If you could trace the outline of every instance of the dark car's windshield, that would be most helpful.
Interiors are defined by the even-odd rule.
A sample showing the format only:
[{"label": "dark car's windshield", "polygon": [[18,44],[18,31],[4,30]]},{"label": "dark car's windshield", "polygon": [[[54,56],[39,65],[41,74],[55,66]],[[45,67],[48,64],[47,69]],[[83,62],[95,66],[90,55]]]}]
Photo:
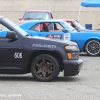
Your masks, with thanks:
[{"label": "dark car's windshield", "polygon": [[9,24],[15,29],[18,31],[20,32],[18,33],[20,33],[24,36],[28,34],[29,33],[27,33],[22,29],[14,23],[8,19],[6,18],[2,19],[7,22]]},{"label": "dark car's windshield", "polygon": [[25,12],[24,16],[23,17],[24,20],[41,20],[42,19],[43,20],[50,19],[50,14],[47,12],[38,12],[34,11],[36,12]]}]

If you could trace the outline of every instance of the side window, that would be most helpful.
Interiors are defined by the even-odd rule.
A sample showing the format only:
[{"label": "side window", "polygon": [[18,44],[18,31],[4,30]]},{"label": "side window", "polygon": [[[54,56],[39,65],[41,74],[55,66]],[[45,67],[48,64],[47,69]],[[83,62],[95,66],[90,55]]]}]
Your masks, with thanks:
[{"label": "side window", "polygon": [[51,23],[47,26],[49,27],[49,31],[58,31],[62,32],[63,28],[64,29],[60,23]]},{"label": "side window", "polygon": [[29,29],[31,30],[41,32],[48,32],[49,31],[48,28],[48,23],[41,23],[37,24],[34,26]]},{"label": "side window", "polygon": [[64,29],[60,23],[54,23],[54,27],[56,28],[53,29],[58,30],[63,30]]},{"label": "side window", "polygon": [[44,22],[46,23],[41,23],[41,32],[49,32],[48,25],[50,23]]},{"label": "side window", "polygon": [[54,23],[49,23],[48,26],[49,31],[50,30],[54,30]]},{"label": "side window", "polygon": [[7,32],[10,30],[8,28],[1,24],[0,25],[0,38],[5,38],[7,34]]},{"label": "side window", "polygon": [[32,27],[29,29],[31,30],[39,32],[40,30],[40,24],[37,24]]},{"label": "side window", "polygon": [[2,31],[6,30],[6,27],[4,25],[0,24],[0,31]]}]

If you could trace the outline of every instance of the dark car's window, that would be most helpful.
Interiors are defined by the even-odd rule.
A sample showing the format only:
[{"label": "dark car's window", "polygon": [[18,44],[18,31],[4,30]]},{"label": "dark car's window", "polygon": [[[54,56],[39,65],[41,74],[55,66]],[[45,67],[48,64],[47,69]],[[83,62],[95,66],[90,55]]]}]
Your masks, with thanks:
[{"label": "dark car's window", "polygon": [[5,38],[7,34],[7,31],[9,31],[9,29],[0,23],[0,38]]},{"label": "dark car's window", "polygon": [[29,33],[27,33],[17,25],[8,19],[6,18],[2,19],[16,30],[22,35],[24,36],[28,34]]}]

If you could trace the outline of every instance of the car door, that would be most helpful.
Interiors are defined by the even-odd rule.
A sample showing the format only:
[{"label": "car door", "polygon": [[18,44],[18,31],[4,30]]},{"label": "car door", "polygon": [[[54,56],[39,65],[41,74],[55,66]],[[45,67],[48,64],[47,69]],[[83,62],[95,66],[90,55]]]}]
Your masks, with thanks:
[{"label": "car door", "polygon": [[81,51],[83,49],[85,41],[84,33],[76,30],[77,31],[73,31],[71,32],[72,36],[71,41],[72,39],[72,41],[77,43]]},{"label": "car door", "polygon": [[10,39],[6,38],[7,31],[8,32],[11,30],[5,31],[0,30],[0,72],[5,72],[9,70],[9,72],[12,72],[13,69],[13,71],[17,69],[18,70],[20,70],[22,67],[23,55],[22,40],[20,38],[17,40],[13,41]]}]

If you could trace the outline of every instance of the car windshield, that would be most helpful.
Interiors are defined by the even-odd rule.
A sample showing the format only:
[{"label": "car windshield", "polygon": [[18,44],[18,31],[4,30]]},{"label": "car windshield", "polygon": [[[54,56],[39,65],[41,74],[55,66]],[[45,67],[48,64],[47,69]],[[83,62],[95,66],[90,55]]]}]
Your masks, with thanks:
[{"label": "car windshield", "polygon": [[62,22],[62,23],[64,27],[70,31],[72,31],[76,29],[74,28],[65,21]]},{"label": "car windshield", "polygon": [[28,34],[29,33],[27,33],[17,25],[8,19],[6,18],[2,19],[5,21],[9,24],[15,29],[18,31],[20,32],[18,33],[20,33],[24,36]]},{"label": "car windshield", "polygon": [[50,19],[50,16],[48,12],[26,12],[23,17],[24,20],[32,20],[30,19],[37,20],[43,20]]},{"label": "car windshield", "polygon": [[84,30],[85,29],[79,22],[75,21],[74,21],[76,25],[76,27],[77,25],[80,30]]}]

